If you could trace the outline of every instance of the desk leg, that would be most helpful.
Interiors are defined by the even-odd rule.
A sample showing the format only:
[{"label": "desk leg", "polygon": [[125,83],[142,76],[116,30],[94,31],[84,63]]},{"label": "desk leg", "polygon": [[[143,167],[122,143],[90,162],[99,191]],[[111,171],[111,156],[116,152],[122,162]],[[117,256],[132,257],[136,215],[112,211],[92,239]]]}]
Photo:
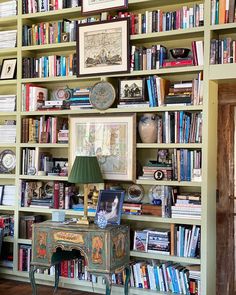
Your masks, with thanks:
[{"label": "desk leg", "polygon": [[59,268],[60,264],[59,263],[55,265],[55,279],[54,292],[53,292],[55,295],[58,289],[59,281]]},{"label": "desk leg", "polygon": [[106,285],[106,295],[110,295],[111,293],[111,287],[112,283],[111,280],[111,276],[109,275],[104,275],[104,277]]},{"label": "desk leg", "polygon": [[32,295],[37,295],[37,291],[35,281],[35,277],[34,275],[37,269],[38,268],[34,265],[31,265],[30,268],[29,276],[31,285],[32,287]]},{"label": "desk leg", "polygon": [[129,288],[129,284],[128,286],[130,279],[130,275],[131,273],[130,266],[127,266],[125,269],[126,273],[126,276],[124,288],[124,294],[127,295],[128,295]]}]

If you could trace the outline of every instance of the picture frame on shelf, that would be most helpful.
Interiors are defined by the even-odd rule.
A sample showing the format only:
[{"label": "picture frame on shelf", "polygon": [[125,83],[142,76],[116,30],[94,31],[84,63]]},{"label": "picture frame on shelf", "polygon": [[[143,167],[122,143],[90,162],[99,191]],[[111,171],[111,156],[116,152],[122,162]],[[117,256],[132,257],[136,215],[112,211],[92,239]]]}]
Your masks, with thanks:
[{"label": "picture frame on shelf", "polygon": [[104,11],[113,10],[127,9],[128,7],[128,1],[126,0],[82,0],[81,7],[82,10],[81,11],[83,15],[98,13],[100,13]]},{"label": "picture frame on shelf", "polygon": [[78,117],[71,117],[70,120],[70,161],[69,159],[70,167],[76,156],[92,156],[96,155],[98,159],[103,177],[106,180],[111,180],[134,181],[136,175],[135,174],[136,169],[134,163],[136,163],[135,151],[136,125],[136,117],[133,113],[128,115],[116,116],[100,116]]},{"label": "picture frame on shelf", "polygon": [[119,101],[125,101],[129,102],[136,101],[145,101],[145,78],[138,78],[136,79],[120,79],[119,82]]},{"label": "picture frame on shelf", "polygon": [[2,80],[14,79],[15,78],[16,70],[17,60],[16,58],[12,58],[10,59],[3,59],[1,67],[1,71],[0,78]]},{"label": "picture frame on shelf", "polygon": [[4,190],[4,185],[0,185],[0,205],[2,205],[2,202]]},{"label": "picture frame on shelf", "polygon": [[129,18],[123,18],[121,19],[113,19],[113,20],[90,23],[79,24],[77,30],[76,48],[77,54],[77,76],[104,75],[130,72],[130,62],[129,39]]},{"label": "picture frame on shelf", "polygon": [[97,225],[99,216],[105,217],[107,224],[115,224],[119,225],[121,217],[123,201],[124,201],[125,192],[121,190],[100,190],[95,218],[95,222]]}]

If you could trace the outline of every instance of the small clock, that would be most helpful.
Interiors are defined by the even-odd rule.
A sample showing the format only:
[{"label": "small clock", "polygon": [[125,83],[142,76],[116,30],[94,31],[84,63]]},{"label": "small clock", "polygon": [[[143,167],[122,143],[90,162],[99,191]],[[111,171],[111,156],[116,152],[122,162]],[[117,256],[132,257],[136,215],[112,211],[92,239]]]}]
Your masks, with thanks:
[{"label": "small clock", "polygon": [[3,150],[0,154],[0,172],[3,173],[8,173],[15,169],[16,163],[16,157],[15,153],[11,150]]}]

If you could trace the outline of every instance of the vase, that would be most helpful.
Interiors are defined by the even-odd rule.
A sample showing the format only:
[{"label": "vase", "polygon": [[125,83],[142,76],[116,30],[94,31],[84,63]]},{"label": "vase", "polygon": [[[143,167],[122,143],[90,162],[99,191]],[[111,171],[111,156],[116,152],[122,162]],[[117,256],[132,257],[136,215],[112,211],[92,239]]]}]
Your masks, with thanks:
[{"label": "vase", "polygon": [[105,215],[102,214],[98,214],[97,223],[98,227],[103,229],[106,228],[107,224],[107,220],[105,216]]},{"label": "vase", "polygon": [[157,142],[157,127],[158,129],[157,123],[157,119],[156,115],[149,113],[144,113],[140,119],[139,121],[138,128],[139,134],[142,142],[145,143],[153,143]]}]

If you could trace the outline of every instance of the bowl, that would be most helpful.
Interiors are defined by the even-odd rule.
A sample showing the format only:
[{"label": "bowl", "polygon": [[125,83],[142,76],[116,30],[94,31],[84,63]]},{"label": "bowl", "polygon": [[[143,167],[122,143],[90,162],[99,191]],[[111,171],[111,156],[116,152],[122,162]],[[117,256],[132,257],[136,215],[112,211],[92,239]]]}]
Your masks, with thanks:
[{"label": "bowl", "polygon": [[191,49],[185,48],[173,48],[175,49],[170,49],[171,56],[176,59],[177,58],[187,58],[189,54],[190,50]]}]

